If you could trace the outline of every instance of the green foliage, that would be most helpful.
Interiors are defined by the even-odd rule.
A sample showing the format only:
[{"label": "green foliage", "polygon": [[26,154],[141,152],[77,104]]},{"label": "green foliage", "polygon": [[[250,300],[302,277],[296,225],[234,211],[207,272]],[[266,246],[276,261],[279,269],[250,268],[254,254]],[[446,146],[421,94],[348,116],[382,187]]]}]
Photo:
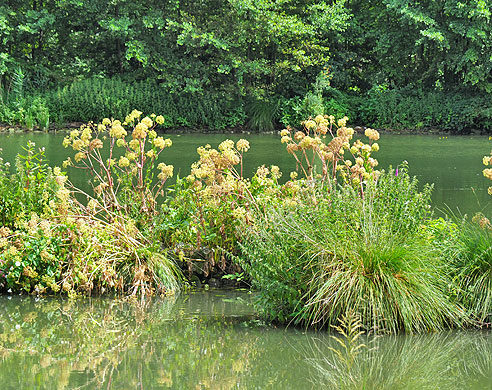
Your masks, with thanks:
[{"label": "green foliage", "polygon": [[[492,39],[491,8],[486,1],[464,2],[453,0],[444,4],[428,0],[411,4],[404,0],[366,1],[285,0],[281,2],[254,0],[172,1],[168,2],[119,0],[115,4],[101,0],[86,2],[71,0],[43,2],[14,0],[0,7],[0,121],[33,127],[33,116],[40,128],[47,129],[50,123],[84,122],[111,115],[122,116],[134,106],[149,112],[167,112],[166,127],[177,127],[222,129],[246,125],[255,130],[270,130],[279,123],[298,127],[303,119],[325,111],[338,117],[349,116],[354,123],[394,129],[433,128],[463,132],[476,128],[491,131],[492,111],[489,94],[492,90],[490,51]],[[38,94],[46,99],[48,111],[30,112],[31,102]]]},{"label": "green foliage", "polygon": [[151,80],[131,83],[118,79],[109,79],[91,78],[48,92],[43,95],[54,121],[84,122],[106,117],[125,117],[133,107],[138,107],[142,110],[149,113],[165,112],[164,126],[169,128],[186,127],[207,127],[213,130],[236,126],[244,123],[244,114],[240,105],[231,97],[218,92],[206,94],[174,93],[167,88]]},{"label": "green foliage", "polygon": [[476,129],[492,130],[492,108],[491,99],[486,95],[445,92],[430,92],[403,90],[370,90],[366,96],[358,98],[354,97],[352,107],[354,119],[358,123],[365,123],[371,126],[394,129],[432,128],[463,133]]},{"label": "green foliage", "polygon": [[[419,194],[414,183],[403,170],[394,181],[395,171],[390,171],[381,175],[382,187],[376,183],[368,185],[363,199],[347,186],[336,191],[315,193],[317,203],[303,202],[296,206],[280,206],[267,208],[264,220],[248,231],[242,245],[243,255],[238,261],[251,276],[253,285],[260,290],[259,307],[269,318],[319,327],[339,324],[342,318],[352,310],[360,314],[364,328],[376,331],[425,331],[441,329],[448,326],[459,326],[465,313],[452,302],[447,293],[448,283],[441,254],[433,248],[429,241],[422,239],[417,227],[425,223],[428,216],[429,191]],[[408,205],[402,207],[393,197],[398,192]]]},{"label": "green foliage", "polygon": [[252,217],[252,209],[258,207],[257,203],[259,199],[272,201],[281,196],[278,180],[281,175],[278,167],[274,166],[270,168],[260,167],[251,179],[243,178],[243,156],[249,149],[248,141],[241,139],[235,144],[230,140],[223,141],[216,150],[208,146],[198,148],[199,160],[193,164],[191,174],[185,179],[178,179],[177,184],[170,188],[168,196],[162,208],[162,212],[156,219],[156,228],[163,243],[182,261],[186,262],[191,275],[194,266],[207,277],[211,271],[231,273],[237,272],[239,267],[231,260],[238,252],[238,243],[242,238],[241,227],[243,223],[249,225],[254,224]]},{"label": "green foliage", "polygon": [[250,102],[244,107],[247,114],[248,120],[246,124],[247,128],[255,131],[262,132],[273,131],[277,126],[278,118],[280,110],[280,99],[275,102],[266,101],[263,99],[258,99]]},{"label": "green foliage", "polygon": [[[16,173],[10,173],[8,163],[0,162],[0,268],[1,272],[0,285],[13,290],[37,293],[62,291],[72,295],[79,293],[106,292],[123,293],[142,296],[155,293],[175,293],[181,286],[181,273],[172,260],[161,254],[158,243],[151,242],[136,225],[139,221],[132,220],[128,215],[118,214],[118,210],[111,210],[111,199],[98,198],[102,203],[93,200],[94,206],[81,204],[66,187],[67,178],[59,168],[50,169],[45,160],[43,149],[36,150],[33,143],[29,141],[25,155],[17,156]],[[156,139],[158,144],[165,141]],[[101,213],[101,203],[105,209]]]},{"label": "green foliage", "polygon": [[489,323],[492,318],[492,226],[487,218],[481,214],[477,214],[471,221],[464,218],[458,221],[460,229],[455,233],[455,255],[449,258],[452,260],[451,268],[457,289],[457,298],[461,301],[465,308],[469,310],[475,320],[482,324]]},{"label": "green foliage", "polygon": [[48,165],[43,148],[37,149],[32,141],[24,148],[25,154],[18,154],[15,166],[15,173],[10,173],[10,162],[5,162],[0,157],[0,222],[2,226],[13,228],[18,222],[27,217],[33,212],[39,214],[44,213],[49,205],[49,201],[52,200],[59,186],[55,179],[51,169]]}]

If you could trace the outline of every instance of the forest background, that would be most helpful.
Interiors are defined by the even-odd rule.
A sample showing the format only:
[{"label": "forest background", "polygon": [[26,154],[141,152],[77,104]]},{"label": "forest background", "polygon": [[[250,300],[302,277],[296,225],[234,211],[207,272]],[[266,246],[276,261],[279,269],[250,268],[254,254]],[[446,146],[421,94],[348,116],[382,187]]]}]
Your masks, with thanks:
[{"label": "forest background", "polygon": [[244,129],[267,131],[289,124],[296,126],[308,116],[322,113],[349,117],[352,123],[388,129],[441,130],[463,133],[492,131],[492,4],[488,1],[428,0],[416,1],[394,0],[339,0],[331,1],[309,0],[110,0],[6,0],[0,6],[0,122],[32,128],[95,120],[108,116],[123,117],[136,107],[145,112],[164,113],[166,127],[207,130]]}]

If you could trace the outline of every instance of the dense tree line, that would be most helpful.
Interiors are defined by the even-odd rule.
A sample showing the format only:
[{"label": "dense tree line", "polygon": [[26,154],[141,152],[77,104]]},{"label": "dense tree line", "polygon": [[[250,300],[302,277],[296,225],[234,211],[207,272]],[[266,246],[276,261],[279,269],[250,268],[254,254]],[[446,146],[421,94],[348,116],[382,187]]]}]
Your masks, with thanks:
[{"label": "dense tree line", "polygon": [[[485,0],[422,0],[417,2],[404,0],[274,0],[110,0],[27,0],[8,0],[0,6],[0,79],[4,95],[12,89],[14,75],[22,68],[24,89],[32,91],[46,91],[91,78],[118,78],[128,83],[150,81],[163,93],[193,99],[210,97],[236,107],[244,107],[245,115],[237,115],[237,123],[259,115],[255,103],[260,102],[274,112],[277,106],[291,107],[283,110],[285,117],[316,103],[316,96],[343,101],[337,93],[363,96],[389,90],[430,92],[479,96],[483,97],[492,92],[492,44],[491,3]],[[285,99],[299,100],[286,105]]]}]

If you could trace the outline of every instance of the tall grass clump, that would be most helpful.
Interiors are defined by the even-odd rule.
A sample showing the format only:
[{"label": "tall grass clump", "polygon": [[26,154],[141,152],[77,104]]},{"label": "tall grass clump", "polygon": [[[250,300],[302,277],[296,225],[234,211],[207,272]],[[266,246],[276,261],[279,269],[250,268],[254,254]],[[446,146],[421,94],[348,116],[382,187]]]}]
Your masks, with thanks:
[{"label": "tall grass clump", "polygon": [[[252,277],[252,282],[260,291],[259,306],[271,319],[318,327],[337,325],[351,310],[359,314],[364,328],[379,332],[409,331],[414,332],[439,330],[449,326],[459,326],[464,312],[449,299],[447,291],[449,285],[440,251],[436,250],[421,234],[420,227],[426,224],[429,215],[430,187],[421,192],[417,191],[415,179],[411,179],[404,168],[397,173],[394,169],[382,173],[377,181],[367,183],[363,198],[353,188],[346,186],[316,192],[309,195],[309,200],[300,199],[297,204],[281,205],[267,208],[263,222],[248,230],[246,238],[242,244],[244,256],[240,262]],[[394,194],[400,194],[402,202],[394,198]]]},{"label": "tall grass clump", "polygon": [[247,127],[253,130],[260,132],[273,131],[277,122],[280,110],[280,101],[273,102],[263,99],[256,99],[246,103],[245,110],[248,116]]},{"label": "tall grass clump", "polygon": [[456,240],[457,250],[455,256],[450,257],[453,276],[455,281],[457,298],[469,312],[473,319],[477,321],[479,325],[484,325],[492,320],[492,226],[488,218],[481,214],[477,214],[470,220],[463,218],[459,223],[460,228],[457,234]]},{"label": "tall grass clump", "polygon": [[[481,325],[485,325],[492,320],[492,225],[489,219],[482,213],[478,213],[470,220],[465,217],[454,216],[456,223],[460,228],[457,232],[455,240],[457,249],[456,255],[451,257],[452,261],[452,270],[455,280],[457,297],[468,310],[473,318]],[[482,172],[485,178],[492,180],[492,169],[488,167],[492,164],[492,152],[481,160],[486,168]],[[492,195],[492,187],[488,187],[488,193]]]}]

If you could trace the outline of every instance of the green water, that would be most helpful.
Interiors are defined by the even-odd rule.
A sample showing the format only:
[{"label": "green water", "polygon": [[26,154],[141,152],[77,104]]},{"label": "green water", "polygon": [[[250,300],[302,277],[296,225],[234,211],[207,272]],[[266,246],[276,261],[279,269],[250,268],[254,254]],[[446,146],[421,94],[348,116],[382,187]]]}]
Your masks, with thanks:
[{"label": "green water", "polygon": [[[451,136],[445,137],[421,135],[392,135],[384,134],[379,142],[381,150],[373,155],[380,161],[380,168],[386,168],[390,165],[396,166],[404,160],[409,161],[411,174],[416,175],[422,183],[434,183],[433,203],[436,208],[441,209],[448,207],[455,211],[458,207],[461,213],[473,213],[483,209],[486,214],[492,214],[492,198],[486,193],[490,182],[482,176],[482,157],[490,153],[492,144],[488,137],[476,136]],[[251,149],[246,155],[245,164],[245,173],[251,175],[259,165],[278,165],[285,172],[284,177],[288,177],[288,172],[295,169],[293,158],[286,152],[277,135],[251,135],[243,136],[226,134],[190,134],[186,135],[170,135],[174,144],[161,155],[161,160],[174,165],[176,173],[185,176],[189,174],[191,163],[197,160],[196,147],[209,143],[215,147],[223,140],[227,138],[235,140],[245,136],[250,141]],[[28,139],[35,141],[38,146],[46,148],[46,153],[53,165],[61,165],[62,161],[73,154],[71,150],[63,148],[61,144],[64,134],[48,134],[38,133],[32,134],[0,134],[0,147],[3,151],[5,161],[13,161],[15,156],[26,143]],[[75,185],[87,188],[87,178],[84,173],[72,169],[69,174]]]},{"label": "green water", "polygon": [[349,367],[344,363],[351,358],[344,352],[339,358],[331,349],[340,347],[327,333],[306,332],[292,328],[287,329],[263,326],[256,318],[248,303],[254,298],[246,292],[217,290],[184,294],[176,298],[156,298],[142,306],[103,298],[85,298],[74,302],[56,298],[37,298],[12,296],[0,296],[0,381],[2,389],[275,389],[283,390],[316,389],[488,389],[492,388],[492,334],[485,332],[451,332],[418,336],[404,335],[377,337],[366,337],[361,340],[365,345]]}]

